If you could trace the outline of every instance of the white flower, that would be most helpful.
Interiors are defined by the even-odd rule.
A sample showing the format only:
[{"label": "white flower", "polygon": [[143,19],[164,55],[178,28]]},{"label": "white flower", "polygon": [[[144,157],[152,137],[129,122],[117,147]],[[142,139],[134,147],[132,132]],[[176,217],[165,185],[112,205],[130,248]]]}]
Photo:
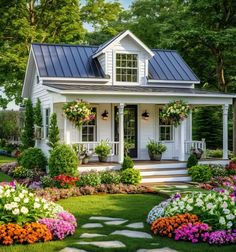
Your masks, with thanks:
[{"label": "white flower", "polygon": [[46,200],[43,198],[41,201],[41,202],[46,203]]},{"label": "white flower", "polygon": [[12,208],[11,204],[5,204],[4,208],[7,210],[11,210]]},{"label": "white flower", "polygon": [[193,207],[189,205],[187,205],[186,208],[188,211],[192,211],[193,209]]},{"label": "white flower", "polygon": [[19,196],[19,198],[23,199],[24,198],[24,194],[20,193]]},{"label": "white flower", "polygon": [[35,198],[35,202],[39,202],[39,198]]},{"label": "white flower", "polygon": [[224,214],[229,214],[230,212],[230,210],[226,208],[227,209],[223,209]]},{"label": "white flower", "polygon": [[20,202],[20,198],[18,197],[14,197],[14,201],[16,202]]},{"label": "white flower", "polygon": [[35,209],[40,207],[41,205],[39,203],[35,202],[34,205],[34,207]]},{"label": "white flower", "polygon": [[228,205],[225,201],[222,205],[223,208],[227,208],[228,206]]},{"label": "white flower", "polygon": [[43,207],[44,209],[48,209],[49,206],[46,202]]},{"label": "white flower", "polygon": [[18,215],[20,211],[18,210],[20,209],[16,208],[11,212],[15,215]]},{"label": "white flower", "polygon": [[29,193],[29,196],[32,197],[35,195],[33,193]]},{"label": "white flower", "polygon": [[191,197],[190,200],[189,198],[187,202],[191,204],[192,202],[193,204],[193,199]]},{"label": "white flower", "polygon": [[211,203],[209,203],[206,205],[207,209],[212,209],[213,208],[213,204]]},{"label": "white flower", "polygon": [[201,200],[197,200],[196,204],[194,205],[201,207],[203,205],[203,201]]},{"label": "white flower", "polygon": [[228,220],[232,220],[236,217],[232,214],[228,214],[227,216],[226,214],[226,219]]},{"label": "white flower", "polygon": [[28,203],[29,201],[28,197],[27,199],[26,197],[23,201],[24,203]]},{"label": "white flower", "polygon": [[21,209],[21,211],[23,214],[27,214],[29,211],[27,210],[29,209],[23,206]]},{"label": "white flower", "polygon": [[219,222],[219,223],[223,225],[227,222],[225,222],[225,218],[224,217],[220,217]]},{"label": "white flower", "polygon": [[230,220],[227,224],[227,228],[231,228],[233,224]]}]

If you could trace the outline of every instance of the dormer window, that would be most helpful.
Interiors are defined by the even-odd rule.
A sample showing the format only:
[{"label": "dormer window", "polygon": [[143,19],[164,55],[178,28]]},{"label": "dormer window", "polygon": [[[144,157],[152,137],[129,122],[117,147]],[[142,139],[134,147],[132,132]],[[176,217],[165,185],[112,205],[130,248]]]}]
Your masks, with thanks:
[{"label": "dormer window", "polygon": [[119,82],[137,82],[138,80],[138,56],[137,54],[133,54],[117,53],[116,56],[116,81]]}]

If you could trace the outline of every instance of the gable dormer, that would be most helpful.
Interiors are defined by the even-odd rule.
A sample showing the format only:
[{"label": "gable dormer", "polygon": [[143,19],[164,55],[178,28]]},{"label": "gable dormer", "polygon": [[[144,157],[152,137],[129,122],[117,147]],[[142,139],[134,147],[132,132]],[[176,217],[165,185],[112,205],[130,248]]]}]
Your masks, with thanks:
[{"label": "gable dormer", "polygon": [[155,54],[141,41],[133,34],[127,30],[127,31],[120,33],[115,37],[100,46],[97,50],[93,56],[93,58],[97,58],[106,75],[110,75],[110,84],[117,85],[145,85],[147,80],[148,74],[148,62]]}]

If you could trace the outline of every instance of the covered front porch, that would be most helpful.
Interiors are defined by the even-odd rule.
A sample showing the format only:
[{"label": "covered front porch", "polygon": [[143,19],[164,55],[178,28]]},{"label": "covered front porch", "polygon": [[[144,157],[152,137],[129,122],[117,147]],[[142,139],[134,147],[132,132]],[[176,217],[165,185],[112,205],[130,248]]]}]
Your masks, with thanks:
[{"label": "covered front porch", "polygon": [[[163,153],[162,160],[170,160],[185,161],[187,160],[192,148],[206,149],[206,139],[192,139],[192,114],[177,127],[162,123],[160,119],[160,112],[163,106],[171,101],[182,100],[193,107],[204,106],[221,106],[223,110],[223,116],[222,120],[223,126],[223,159],[228,159],[228,109],[230,104],[232,104],[232,95],[202,91],[191,88],[180,88],[176,89],[172,88],[150,87],[130,87],[124,90],[124,87],[120,87],[96,86],[95,90],[91,91],[81,85],[78,87],[75,85],[71,86],[71,90],[61,91],[58,84],[56,90],[54,85],[53,89],[48,89],[54,92],[53,97],[53,103],[50,110],[57,113],[61,140],[68,144],[82,145],[89,151],[94,153],[90,161],[93,162],[98,160],[94,150],[101,140],[107,140],[111,148],[108,161],[113,162],[122,163],[124,158],[124,152],[127,142],[131,144],[130,151],[130,155],[133,160],[149,160],[147,145],[150,138],[167,146],[167,151]],[[92,122],[77,129],[63,114],[62,107],[65,102],[71,101],[81,99],[90,103],[96,113],[96,119]]]}]

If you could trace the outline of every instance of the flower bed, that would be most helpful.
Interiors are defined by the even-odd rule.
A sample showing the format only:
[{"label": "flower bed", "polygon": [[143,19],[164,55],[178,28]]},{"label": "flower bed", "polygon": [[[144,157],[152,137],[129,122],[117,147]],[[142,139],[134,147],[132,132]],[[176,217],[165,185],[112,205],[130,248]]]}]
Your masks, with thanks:
[{"label": "flower bed", "polygon": [[[59,205],[36,196],[26,188],[24,186],[17,184],[6,184],[0,186],[0,207],[1,211],[0,220],[0,244],[9,245],[16,243],[33,243],[41,241],[48,241],[54,239],[64,239],[67,235],[71,235],[75,232],[76,220],[73,215],[64,211],[64,209]],[[43,220],[48,219],[53,223],[57,223],[56,228],[60,227],[59,232],[58,229],[56,233],[61,235],[55,235],[55,232],[46,224],[49,224]]]},{"label": "flower bed", "polygon": [[151,225],[151,229],[153,233],[158,235],[172,237],[176,240],[192,241],[192,243],[201,242],[207,242],[210,244],[222,245],[236,242],[236,211],[235,202],[236,198],[227,191],[219,192],[213,191],[209,193],[189,193],[182,196],[181,195],[173,196],[170,199],[163,202],[151,210],[148,216],[147,222]]}]

